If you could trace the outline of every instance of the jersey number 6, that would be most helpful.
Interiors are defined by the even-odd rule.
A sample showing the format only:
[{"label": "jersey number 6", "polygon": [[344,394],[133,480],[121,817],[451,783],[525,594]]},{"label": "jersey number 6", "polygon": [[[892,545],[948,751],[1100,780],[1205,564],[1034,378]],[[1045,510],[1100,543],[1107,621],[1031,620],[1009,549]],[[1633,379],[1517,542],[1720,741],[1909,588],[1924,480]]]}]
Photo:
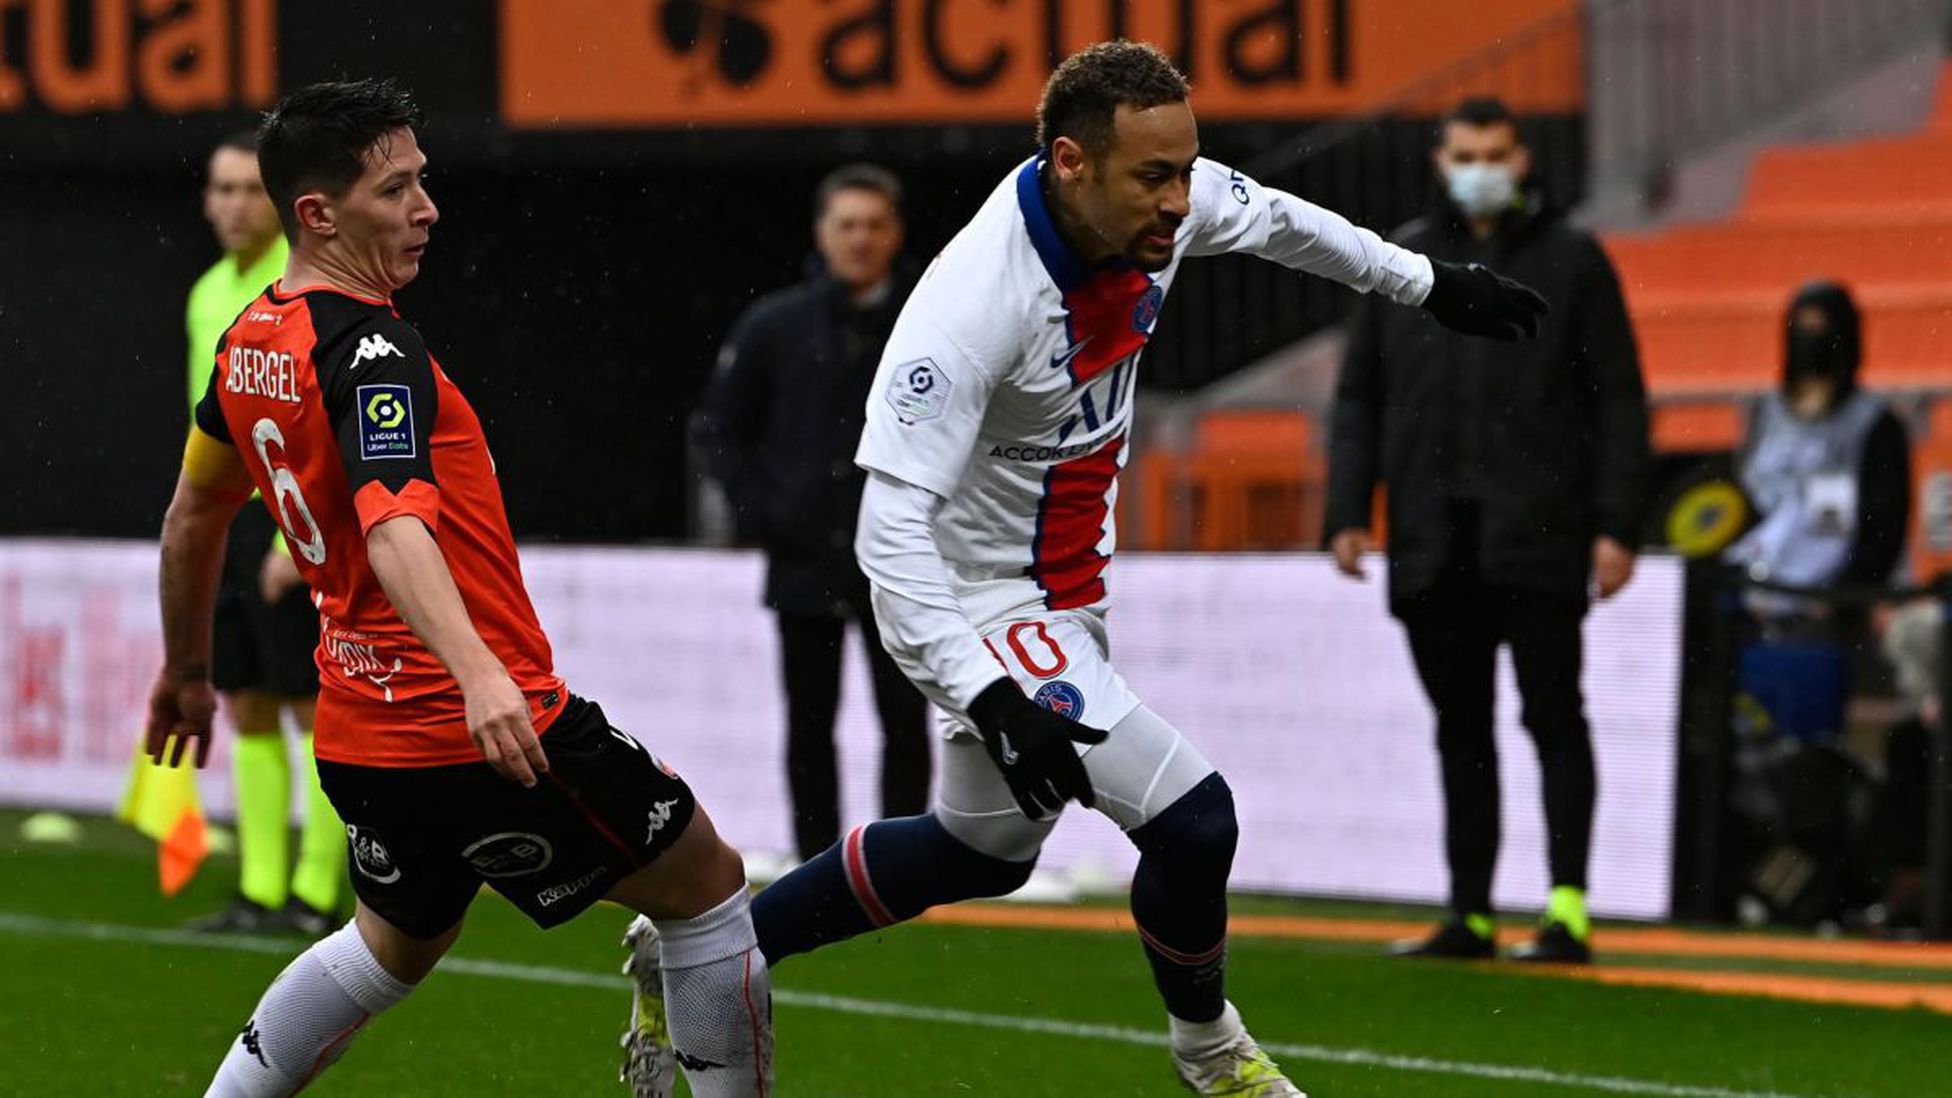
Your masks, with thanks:
[{"label": "jersey number 6", "polygon": [[[274,463],[267,444],[275,443],[282,455],[286,443],[277,424],[271,418],[262,418],[253,426],[252,439],[255,450],[271,480],[274,492],[278,522],[293,547],[310,563],[320,566],[326,559],[326,548],[324,538],[303,496],[296,477],[288,466],[282,462]],[[296,530],[291,509],[293,504],[305,524],[306,533],[302,538]]]}]

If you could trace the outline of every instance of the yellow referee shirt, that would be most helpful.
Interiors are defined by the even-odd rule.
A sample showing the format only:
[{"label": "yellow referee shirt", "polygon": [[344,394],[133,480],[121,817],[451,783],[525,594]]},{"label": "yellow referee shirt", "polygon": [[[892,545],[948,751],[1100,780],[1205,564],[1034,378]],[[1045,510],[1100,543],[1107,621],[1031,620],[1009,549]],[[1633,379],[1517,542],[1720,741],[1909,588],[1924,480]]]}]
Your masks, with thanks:
[{"label": "yellow referee shirt", "polygon": [[288,254],[287,242],[281,233],[256,262],[242,268],[234,255],[226,255],[201,276],[190,291],[186,312],[188,343],[188,392],[191,409],[201,400],[211,375],[218,341],[240,312],[282,274]]}]

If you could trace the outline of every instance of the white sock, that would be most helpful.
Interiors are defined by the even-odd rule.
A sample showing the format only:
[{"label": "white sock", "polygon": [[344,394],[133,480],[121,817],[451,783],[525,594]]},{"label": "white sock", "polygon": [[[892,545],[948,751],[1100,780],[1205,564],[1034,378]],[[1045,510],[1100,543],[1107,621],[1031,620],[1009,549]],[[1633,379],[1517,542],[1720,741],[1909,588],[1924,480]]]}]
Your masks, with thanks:
[{"label": "white sock", "polygon": [[282,1098],[295,1092],[338,1059],[368,1019],[405,998],[414,988],[386,973],[364,942],[354,924],[350,922],[294,959],[270,986],[222,1062],[205,1098]]},{"label": "white sock", "polygon": [[1188,1022],[1169,1015],[1170,1043],[1174,1052],[1187,1060],[1197,1060],[1217,1053],[1245,1032],[1239,1012],[1229,1000],[1217,1018],[1205,1023]]},{"label": "white sock", "polygon": [[654,921],[660,937],[660,958],[668,1022],[674,1046],[695,1098],[759,1098],[771,1094],[773,1081],[770,983],[768,966],[756,946],[748,890],[743,886],[714,909],[692,919]]}]

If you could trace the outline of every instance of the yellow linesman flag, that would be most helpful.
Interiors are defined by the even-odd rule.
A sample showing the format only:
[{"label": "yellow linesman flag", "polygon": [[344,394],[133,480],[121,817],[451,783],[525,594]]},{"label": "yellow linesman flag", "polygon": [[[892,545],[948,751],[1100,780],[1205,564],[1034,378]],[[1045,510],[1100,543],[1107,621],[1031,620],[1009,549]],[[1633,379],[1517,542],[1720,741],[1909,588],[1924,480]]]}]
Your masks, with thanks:
[{"label": "yellow linesman flag", "polygon": [[128,787],[116,817],[158,843],[159,886],[164,896],[175,896],[195,875],[209,850],[208,836],[197,793],[195,768],[185,765],[173,768],[155,764],[146,752],[142,736],[138,734]]}]

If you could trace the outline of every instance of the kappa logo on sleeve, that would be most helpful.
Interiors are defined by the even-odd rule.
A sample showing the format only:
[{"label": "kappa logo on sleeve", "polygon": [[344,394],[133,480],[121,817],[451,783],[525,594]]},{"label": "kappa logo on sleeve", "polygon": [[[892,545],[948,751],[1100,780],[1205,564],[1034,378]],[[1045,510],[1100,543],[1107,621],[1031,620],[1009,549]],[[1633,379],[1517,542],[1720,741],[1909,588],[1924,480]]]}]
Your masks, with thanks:
[{"label": "kappa logo on sleeve", "polygon": [[893,371],[884,397],[902,424],[910,425],[940,417],[946,407],[954,383],[931,359],[923,358],[899,365]]},{"label": "kappa logo on sleeve", "polygon": [[361,338],[349,369],[356,369],[361,363],[387,356],[405,357],[399,349],[382,335],[372,334]]},{"label": "kappa logo on sleeve", "polygon": [[360,385],[356,391],[361,459],[410,459],[417,456],[417,444],[414,432],[411,389],[403,384]]}]

